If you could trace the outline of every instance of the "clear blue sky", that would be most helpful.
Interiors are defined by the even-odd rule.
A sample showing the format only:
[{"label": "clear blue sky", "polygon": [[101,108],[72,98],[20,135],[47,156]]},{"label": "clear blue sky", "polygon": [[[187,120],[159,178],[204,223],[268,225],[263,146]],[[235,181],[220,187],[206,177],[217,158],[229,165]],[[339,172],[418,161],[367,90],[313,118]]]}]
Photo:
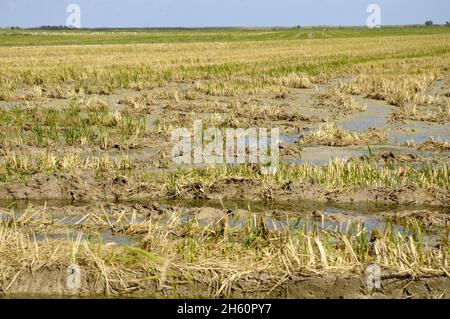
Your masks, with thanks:
[{"label": "clear blue sky", "polygon": [[304,26],[317,25],[365,25],[368,14],[366,10],[368,4],[375,3],[381,6],[381,23],[385,25],[400,24],[421,24],[428,20],[432,20],[436,23],[443,23],[450,20],[450,0],[297,0],[0,0],[0,27],[10,26],[31,27],[43,25],[65,25],[68,14],[65,10],[71,2],[81,6],[81,21],[82,27],[170,27],[239,26],[291,26],[300,25]]}]

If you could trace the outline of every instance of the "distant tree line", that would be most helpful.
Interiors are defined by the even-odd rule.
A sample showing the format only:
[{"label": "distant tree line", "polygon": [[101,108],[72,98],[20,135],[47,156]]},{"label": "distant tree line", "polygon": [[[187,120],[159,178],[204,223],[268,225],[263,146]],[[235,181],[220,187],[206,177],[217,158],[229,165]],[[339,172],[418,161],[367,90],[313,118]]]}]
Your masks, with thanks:
[{"label": "distant tree line", "polygon": [[[432,20],[428,20],[425,22],[425,26],[434,26],[434,24]],[[446,21],[445,24],[446,26],[450,26],[450,22],[448,21]]]},{"label": "distant tree line", "polygon": [[43,25],[45,26],[41,26],[36,29],[52,30],[69,29],[73,29],[73,27],[63,25],[55,26],[47,25]]},{"label": "distant tree line", "polygon": [[[31,29],[35,29],[52,30],[60,30],[69,29],[73,29],[73,27],[62,25],[56,26],[48,25],[44,25],[39,27],[33,28],[29,28]],[[8,28],[12,30],[21,30],[22,28],[18,26],[12,26]]]},{"label": "distant tree line", "polygon": [[[63,25],[56,26],[52,25],[44,25],[39,27],[31,28],[29,29],[55,30],[63,30],[74,29],[74,27]],[[118,29],[129,30],[133,30],[137,29],[144,30],[160,29],[162,28],[157,28],[148,27],[144,28],[120,28]],[[175,30],[182,30],[189,29],[191,28],[177,27],[172,27],[168,28],[164,28],[162,29]],[[434,22],[432,20],[428,20],[425,22],[425,26],[435,26]],[[232,27],[213,27],[209,29],[235,29]],[[8,29],[15,30],[21,30],[22,28],[18,26],[12,26]],[[115,28],[97,28],[95,29],[102,30],[117,29]],[[446,21],[444,25],[450,27],[450,21]],[[301,29],[303,27],[299,25],[298,25],[293,28]],[[313,28],[319,28],[322,26],[317,26],[315,27],[310,27]],[[274,30],[278,29],[275,26]]]}]

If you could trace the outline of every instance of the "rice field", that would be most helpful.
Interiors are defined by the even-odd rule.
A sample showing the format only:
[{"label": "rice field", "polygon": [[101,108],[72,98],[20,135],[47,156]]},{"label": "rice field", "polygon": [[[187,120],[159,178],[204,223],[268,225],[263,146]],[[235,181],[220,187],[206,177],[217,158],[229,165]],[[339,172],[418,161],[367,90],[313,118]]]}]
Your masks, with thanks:
[{"label": "rice field", "polygon": [[[227,298],[450,298],[449,238],[450,214],[450,27],[337,28],[299,28],[140,30],[0,30],[0,271],[0,297],[20,295],[126,297]],[[274,174],[264,174],[265,163],[241,162],[235,153],[231,163],[216,159],[230,159],[215,148],[211,154],[215,162],[176,162],[173,133],[183,127],[196,146],[195,127],[202,123],[200,147],[204,151],[219,136],[241,130],[249,134],[235,140],[245,159],[252,159],[252,143],[262,134],[260,129],[279,130],[280,140],[271,150],[267,139],[258,157],[280,154]],[[366,285],[367,269],[375,265],[381,269],[381,287],[372,290]],[[80,276],[77,288],[66,285],[67,269],[76,269]],[[181,153],[196,159],[196,148]]]}]

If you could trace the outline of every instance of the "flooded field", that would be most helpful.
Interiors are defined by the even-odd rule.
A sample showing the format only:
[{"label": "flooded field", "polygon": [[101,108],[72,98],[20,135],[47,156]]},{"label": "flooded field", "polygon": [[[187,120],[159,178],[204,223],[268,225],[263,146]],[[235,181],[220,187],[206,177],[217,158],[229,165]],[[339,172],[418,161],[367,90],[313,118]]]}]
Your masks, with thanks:
[{"label": "flooded field", "polygon": [[[402,263],[401,258],[412,258],[408,254],[393,256],[384,255],[413,242],[417,250],[414,254],[426,254],[419,258],[439,258],[440,262],[445,262],[440,255],[434,255],[447,240],[442,232],[448,231],[449,207],[431,207],[410,205],[328,204],[306,201],[296,202],[233,202],[172,200],[161,203],[148,201],[113,203],[109,202],[84,203],[28,201],[2,201],[0,212],[1,222],[15,232],[20,229],[20,249],[32,249],[26,254],[41,266],[31,275],[19,270],[19,275],[9,285],[10,296],[39,295],[74,295],[66,286],[66,276],[60,260],[63,247],[77,250],[76,256],[88,263],[83,274],[83,288],[78,293],[85,296],[128,294],[139,297],[183,296],[196,290],[197,297],[215,296],[256,297],[306,297],[331,296],[362,297],[364,293],[363,283],[353,271],[358,268],[358,258],[369,258],[373,253],[379,258],[400,258],[397,262]],[[285,277],[288,287],[275,285],[268,265],[263,265],[251,270],[235,258],[242,258],[255,261],[263,257],[247,255],[257,249],[275,259],[294,253],[294,261],[305,267],[301,276]],[[318,286],[307,273],[316,268],[323,269],[345,270],[347,283],[334,286],[329,283]],[[250,277],[257,290],[252,292],[240,287],[227,292],[222,290],[232,288],[220,285],[216,276],[222,276],[224,271],[236,275]],[[430,280],[414,282],[408,293],[431,297],[436,295],[423,291],[425,284],[445,294],[448,279],[435,278]],[[385,277],[392,281],[383,292],[372,296],[401,297],[405,292],[399,289],[398,281],[408,280],[409,275],[389,273]],[[104,273],[96,274],[96,267],[105,267],[107,262],[119,261],[122,266],[135,267],[136,258],[142,258],[138,269],[103,269]],[[156,284],[141,283],[140,272],[147,270],[146,262],[152,265]],[[198,278],[185,282],[188,271],[199,270]],[[280,255],[275,251],[285,244],[299,252],[287,251]],[[175,286],[158,286],[162,280],[173,280],[178,277]],[[306,289],[295,289],[295,282],[306,282]],[[339,259],[346,255],[355,259],[350,264]],[[389,237],[392,241],[378,246],[383,236]],[[324,278],[331,280],[336,273],[327,271]],[[270,280],[274,286],[266,291],[266,280]],[[194,260],[201,261],[201,270],[195,268]],[[50,258],[39,261],[41,253]],[[165,258],[160,257],[162,252],[171,253]],[[316,246],[320,247],[318,256],[314,250]],[[259,277],[266,272],[267,279]],[[47,255],[50,246],[53,254]]]},{"label": "flooded field", "polygon": [[[252,41],[120,44],[61,46],[0,46],[0,296],[11,299],[16,296],[236,298],[450,298],[449,238],[450,226],[450,65],[449,28],[438,27],[422,33],[406,29],[402,35],[388,34],[315,38],[291,38]],[[213,129],[225,136],[226,129],[279,129],[280,138],[275,147],[280,160],[272,174],[262,174],[263,164],[233,160],[211,164],[204,161],[177,163],[173,132],[183,127],[189,135],[200,120],[204,130]],[[248,133],[235,139],[236,150],[243,149],[245,159],[251,159],[251,145],[260,145],[272,156],[274,136],[260,143],[260,134]],[[369,290],[366,279],[368,266],[380,266],[382,287]],[[202,151],[209,146],[202,140]]]}]

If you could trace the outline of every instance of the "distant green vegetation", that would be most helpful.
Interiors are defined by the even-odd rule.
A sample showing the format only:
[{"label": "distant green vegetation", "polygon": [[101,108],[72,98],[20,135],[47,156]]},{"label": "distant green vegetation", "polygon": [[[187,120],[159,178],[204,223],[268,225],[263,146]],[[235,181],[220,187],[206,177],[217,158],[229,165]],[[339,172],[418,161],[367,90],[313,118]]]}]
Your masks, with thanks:
[{"label": "distant green vegetation", "polygon": [[385,27],[378,29],[371,29],[360,27],[317,27],[295,28],[222,28],[200,29],[86,29],[76,30],[66,29],[58,30],[36,29],[0,29],[0,46],[60,45],[125,44],[158,43],[218,42],[253,41],[278,40],[322,39],[331,38],[368,37],[378,36],[419,35],[450,33],[450,28],[444,26],[426,27],[419,26],[409,27]]}]

